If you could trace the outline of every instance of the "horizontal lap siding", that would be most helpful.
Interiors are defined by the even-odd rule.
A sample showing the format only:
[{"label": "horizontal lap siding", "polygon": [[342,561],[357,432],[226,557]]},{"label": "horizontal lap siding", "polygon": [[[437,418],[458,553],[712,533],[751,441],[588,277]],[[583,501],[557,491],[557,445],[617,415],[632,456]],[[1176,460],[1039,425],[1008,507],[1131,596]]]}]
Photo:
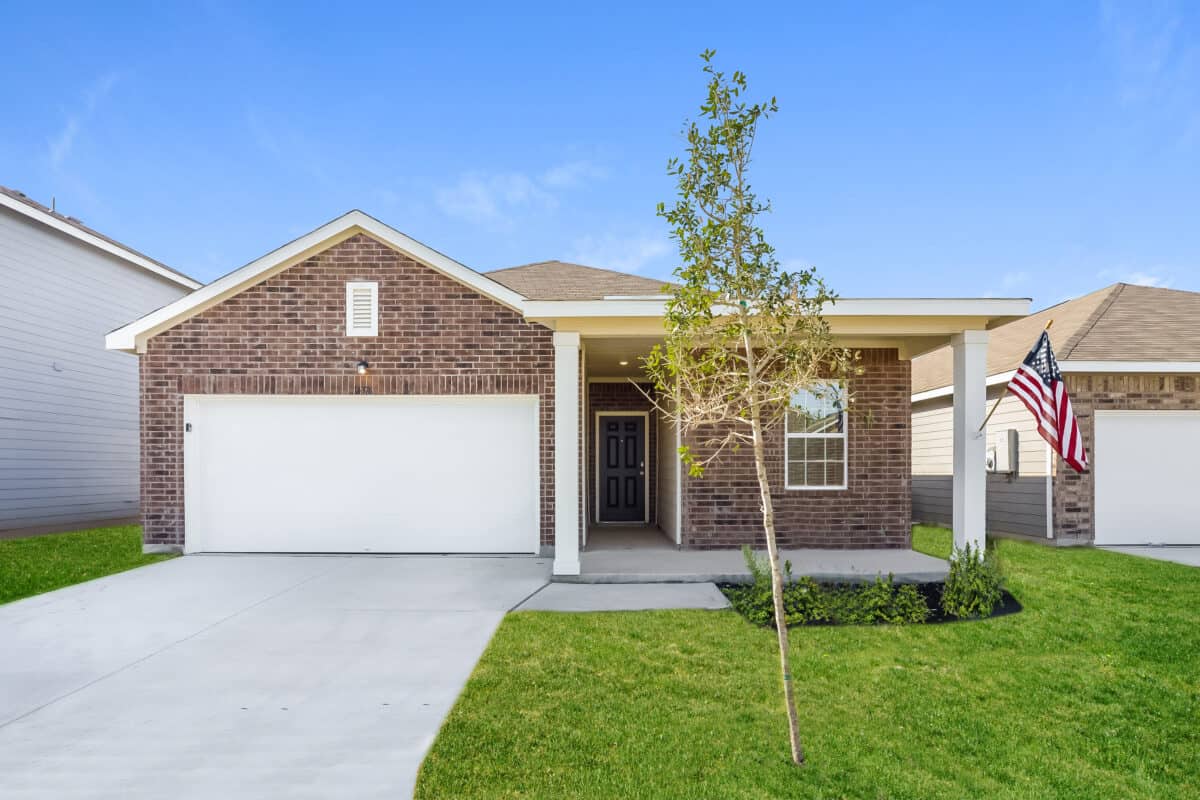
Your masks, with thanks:
[{"label": "horizontal lap siding", "polygon": [[138,362],[134,356],[105,350],[104,334],[185,294],[185,288],[8,210],[0,210],[0,532],[59,530],[136,518],[138,511]]},{"label": "horizontal lap siding", "polygon": [[[849,417],[848,490],[790,491],[784,489],[784,432],[782,424],[767,435],[766,452],[776,514],[778,541],[782,547],[863,548],[906,547],[910,545],[911,495],[910,475],[911,439],[910,365],[892,349],[863,350],[864,374],[853,379],[854,403]],[[752,451],[747,447],[724,456],[700,478],[686,477],[683,482],[683,536],[685,547],[712,548],[764,545],[759,495]],[[702,458],[706,453],[700,436],[692,434],[683,442]]]},{"label": "horizontal lap siding", "polygon": [[[1019,476],[991,474],[987,476],[987,528],[989,532],[1017,534],[1044,538],[1046,534],[1046,445],[1038,434],[1033,416],[1016,397],[1006,393],[1006,386],[995,386],[988,389],[988,410],[999,399],[999,403],[987,426],[988,447],[1004,446],[1009,428],[1018,430]],[[948,396],[920,402],[913,406],[913,481],[912,500],[914,521],[948,526],[952,523],[953,419],[953,399]]]},{"label": "horizontal lap siding", "polygon": [[[553,543],[553,349],[551,331],[371,238],[359,233],[151,339],[142,361],[142,503],[147,544],[181,546],[184,538],[182,431],[183,394],[531,394],[539,397],[541,497],[540,524],[542,544]],[[379,281],[379,335],[374,337],[345,336],[345,284],[349,281]],[[355,375],[355,364],[364,357],[371,364],[368,376]],[[470,472],[469,454],[464,454],[464,476]],[[464,480],[464,498],[470,483]]]}]

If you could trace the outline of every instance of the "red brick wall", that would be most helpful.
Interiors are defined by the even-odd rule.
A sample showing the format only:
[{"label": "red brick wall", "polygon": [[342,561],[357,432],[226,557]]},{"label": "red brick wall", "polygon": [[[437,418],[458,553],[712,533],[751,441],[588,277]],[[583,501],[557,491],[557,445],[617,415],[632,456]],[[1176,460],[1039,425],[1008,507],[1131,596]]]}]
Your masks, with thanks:
[{"label": "red brick wall", "polygon": [[1065,378],[1084,444],[1089,456],[1089,471],[1077,473],[1056,456],[1053,482],[1055,539],[1058,544],[1090,544],[1094,539],[1094,470],[1104,457],[1103,450],[1096,450],[1094,435],[1094,413],[1099,410],[1200,410],[1200,375],[1117,374],[1067,374]]},{"label": "red brick wall", "polygon": [[[361,233],[310,258],[151,339],[141,361],[141,503],[145,543],[152,545],[182,546],[184,539],[182,396],[186,393],[257,394],[535,394],[539,396],[541,465],[541,536],[543,544],[553,544],[553,345],[550,331]],[[345,337],[345,282],[359,280],[379,281],[379,336]],[[369,376],[356,376],[354,364],[363,357],[371,363]]]},{"label": "red brick wall", "polygon": [[[596,478],[597,459],[596,450],[596,413],[615,411],[649,412],[646,431],[648,452],[647,471],[647,508],[651,525],[657,523],[657,419],[652,403],[639,388],[628,382],[593,382],[588,384],[588,404],[586,416],[586,447],[588,514],[589,523],[595,524],[597,503]],[[653,394],[653,385],[644,383],[641,388]]]},{"label": "red brick wall", "polygon": [[[783,425],[769,433],[766,446],[777,525],[777,534],[780,547],[863,548],[909,547],[911,543],[911,433],[910,362],[900,360],[896,350],[863,350],[864,374],[852,382],[853,403],[848,424],[848,486],[847,490],[785,491]],[[683,478],[683,546],[698,548],[736,547],[745,544],[764,548],[759,494],[752,451],[746,447],[709,467],[703,478]],[[695,435],[685,441],[698,456],[705,454]]]}]

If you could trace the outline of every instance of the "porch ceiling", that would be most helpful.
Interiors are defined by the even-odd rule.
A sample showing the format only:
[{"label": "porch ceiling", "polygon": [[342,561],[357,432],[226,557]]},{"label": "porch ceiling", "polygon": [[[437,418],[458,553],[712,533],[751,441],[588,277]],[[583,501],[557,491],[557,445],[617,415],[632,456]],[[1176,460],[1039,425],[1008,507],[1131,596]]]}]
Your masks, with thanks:
[{"label": "porch ceiling", "polygon": [[636,378],[643,377],[642,360],[661,339],[654,337],[622,337],[620,338],[584,338],[582,342],[584,350],[585,372],[587,378]]}]

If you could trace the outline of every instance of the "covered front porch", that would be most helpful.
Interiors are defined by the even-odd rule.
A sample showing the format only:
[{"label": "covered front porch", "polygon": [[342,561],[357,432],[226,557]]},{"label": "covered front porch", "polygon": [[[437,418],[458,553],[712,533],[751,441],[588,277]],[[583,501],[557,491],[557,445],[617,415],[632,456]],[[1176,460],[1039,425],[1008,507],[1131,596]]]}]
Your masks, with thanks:
[{"label": "covered front porch", "polygon": [[[578,583],[749,583],[750,574],[741,551],[736,549],[708,550],[679,549],[656,525],[593,530],[586,547],[580,555],[581,569],[578,575],[554,575],[554,581]],[[792,563],[792,574],[797,577],[806,576],[821,582],[850,583],[871,580],[878,575],[893,575],[896,581],[916,583],[937,582],[945,579],[948,567],[946,561],[906,549],[838,549],[806,548],[781,550],[782,558]]]},{"label": "covered front porch", "polygon": [[[740,581],[749,577],[739,547],[745,542],[762,550],[757,491],[729,471],[695,480],[683,474],[677,453],[682,441],[669,416],[656,408],[640,370],[640,360],[661,337],[663,298],[619,298],[620,314],[612,315],[615,299],[540,304],[534,317],[555,329],[555,452],[554,579],[579,582],[639,582]],[[795,486],[785,475],[784,439],[775,446],[772,480],[778,480],[777,516],[782,555],[793,563],[793,573],[830,581],[854,581],[890,573],[906,581],[937,581],[945,577],[946,563],[910,551],[911,429],[909,360],[915,355],[950,341],[954,351],[954,529],[957,544],[984,542],[985,439],[977,430],[985,414],[987,328],[1025,312],[1026,300],[842,300],[826,314],[841,342],[866,354],[871,368],[862,383],[874,422],[850,426],[841,485]]]}]

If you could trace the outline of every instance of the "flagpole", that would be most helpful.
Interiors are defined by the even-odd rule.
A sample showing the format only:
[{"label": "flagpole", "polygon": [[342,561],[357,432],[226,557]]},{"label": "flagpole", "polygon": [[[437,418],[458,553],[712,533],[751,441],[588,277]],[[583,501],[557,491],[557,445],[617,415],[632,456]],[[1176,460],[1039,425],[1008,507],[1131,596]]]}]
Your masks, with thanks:
[{"label": "flagpole", "polygon": [[[996,401],[978,429],[977,433],[983,432],[988,422],[997,409],[1000,403],[1004,398],[1004,393],[999,397]],[[1051,318],[1046,324],[1043,330],[1048,331],[1052,325],[1054,320]]]}]

